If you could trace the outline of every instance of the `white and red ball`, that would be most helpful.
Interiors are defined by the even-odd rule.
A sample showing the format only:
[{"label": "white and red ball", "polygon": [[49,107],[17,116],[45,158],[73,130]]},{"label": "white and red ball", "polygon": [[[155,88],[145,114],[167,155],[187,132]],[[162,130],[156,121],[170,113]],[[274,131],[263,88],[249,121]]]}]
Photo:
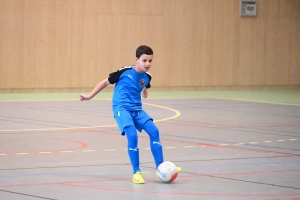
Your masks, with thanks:
[{"label": "white and red ball", "polygon": [[156,171],[156,174],[157,178],[164,182],[170,182],[174,181],[177,177],[178,175],[177,168],[175,164],[169,161],[164,161],[166,162],[161,163],[158,167]]}]

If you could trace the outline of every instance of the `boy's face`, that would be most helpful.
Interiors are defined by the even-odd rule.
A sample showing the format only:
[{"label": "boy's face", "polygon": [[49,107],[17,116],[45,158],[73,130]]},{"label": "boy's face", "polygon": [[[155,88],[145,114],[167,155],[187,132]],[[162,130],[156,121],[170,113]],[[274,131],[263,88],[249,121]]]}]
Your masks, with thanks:
[{"label": "boy's face", "polygon": [[147,72],[151,67],[152,61],[153,59],[153,55],[148,55],[144,54],[138,59],[137,57],[135,61],[136,61],[135,70],[140,73]]}]

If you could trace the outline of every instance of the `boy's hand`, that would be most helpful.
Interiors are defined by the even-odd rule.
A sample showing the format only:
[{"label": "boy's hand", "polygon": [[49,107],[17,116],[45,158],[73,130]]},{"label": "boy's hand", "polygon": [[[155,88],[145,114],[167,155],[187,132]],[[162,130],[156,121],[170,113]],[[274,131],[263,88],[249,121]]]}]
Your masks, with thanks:
[{"label": "boy's hand", "polygon": [[83,94],[79,94],[79,97],[81,101],[88,100],[89,100],[91,99],[87,96],[89,95]]},{"label": "boy's hand", "polygon": [[148,97],[148,93],[147,88],[144,88],[142,92],[142,96],[143,98],[147,98]]}]

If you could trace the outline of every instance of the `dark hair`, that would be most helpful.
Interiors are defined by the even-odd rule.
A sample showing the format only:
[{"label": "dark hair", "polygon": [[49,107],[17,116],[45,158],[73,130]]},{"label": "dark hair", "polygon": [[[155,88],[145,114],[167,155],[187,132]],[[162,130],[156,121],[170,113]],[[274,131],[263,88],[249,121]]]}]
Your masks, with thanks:
[{"label": "dark hair", "polygon": [[149,47],[145,45],[141,45],[143,46],[139,46],[136,51],[136,56],[138,59],[144,54],[149,55],[153,55],[153,50]]}]

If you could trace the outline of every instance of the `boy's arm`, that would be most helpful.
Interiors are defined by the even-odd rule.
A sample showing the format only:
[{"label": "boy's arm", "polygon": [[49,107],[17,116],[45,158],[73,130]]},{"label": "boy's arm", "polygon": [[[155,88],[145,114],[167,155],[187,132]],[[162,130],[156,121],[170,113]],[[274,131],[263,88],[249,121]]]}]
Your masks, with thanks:
[{"label": "boy's arm", "polygon": [[79,94],[79,97],[81,101],[85,100],[89,100],[91,99],[102,90],[110,84],[108,80],[108,78],[105,79],[98,83],[95,87],[91,92],[89,95],[83,94]]},{"label": "boy's arm", "polygon": [[148,96],[148,91],[146,87],[142,90],[142,96],[143,98],[147,98]]}]

